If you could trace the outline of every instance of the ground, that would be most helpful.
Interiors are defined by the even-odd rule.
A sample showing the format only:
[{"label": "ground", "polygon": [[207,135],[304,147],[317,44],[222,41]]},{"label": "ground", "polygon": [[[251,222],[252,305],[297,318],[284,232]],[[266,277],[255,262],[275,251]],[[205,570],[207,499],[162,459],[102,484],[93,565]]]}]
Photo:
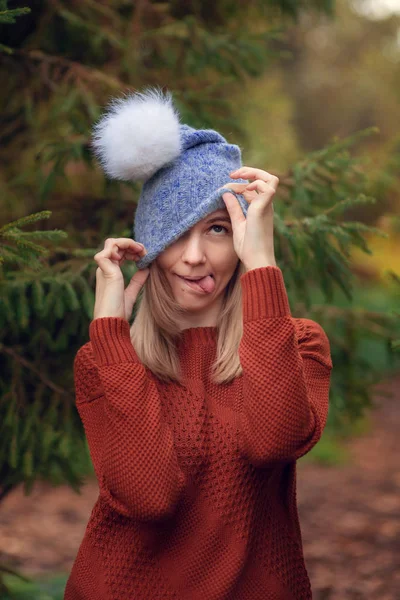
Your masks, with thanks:
[{"label": "ground", "polygon": [[[373,413],[373,426],[370,432],[347,443],[352,462],[340,467],[328,467],[298,461],[298,504],[306,564],[312,584],[314,600],[400,600],[400,375],[376,388],[375,400],[377,407]],[[97,483],[87,482],[79,496],[66,487],[53,488],[45,483],[37,485],[30,497],[24,497],[22,490],[17,489],[5,499],[0,515],[0,561],[8,560],[10,564],[28,575],[38,575],[70,570],[97,495]],[[392,399],[382,395],[381,391],[393,393]]]}]

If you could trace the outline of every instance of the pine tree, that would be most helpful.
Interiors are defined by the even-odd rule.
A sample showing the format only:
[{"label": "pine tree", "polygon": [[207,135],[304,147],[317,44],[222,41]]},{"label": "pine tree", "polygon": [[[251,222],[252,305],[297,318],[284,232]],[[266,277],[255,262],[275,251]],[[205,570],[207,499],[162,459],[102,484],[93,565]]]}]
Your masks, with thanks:
[{"label": "pine tree", "polygon": [[[283,34],[285,19],[296,18],[301,11],[312,8],[332,14],[332,2],[320,0],[293,2],[287,0],[249,1],[217,0],[211,4],[185,0],[143,2],[82,0],[71,8],[66,1],[42,2],[35,13],[23,8],[7,11],[7,2],[0,0],[1,101],[0,156],[1,215],[6,222],[0,229],[1,332],[0,357],[2,363],[0,385],[0,500],[21,483],[28,494],[38,477],[57,484],[66,482],[78,491],[90,464],[84,433],[74,403],[72,363],[78,348],[87,341],[88,327],[93,315],[96,264],[93,258],[107,237],[128,237],[133,233],[130,224],[140,189],[138,185],[105,180],[90,153],[90,130],[110,97],[148,85],[169,85],[184,121],[195,127],[213,127],[237,143],[247,143],[229,99],[229,91],[249,77],[259,77],[273,62],[276,41]],[[399,328],[397,316],[336,307],[333,293],[339,289],[351,300],[355,277],[351,270],[351,248],[358,247],[370,254],[365,234],[385,235],[379,229],[345,219],[347,208],[376,202],[368,193],[368,182],[362,161],[352,156],[349,149],[374,130],[366,130],[304,157],[286,173],[281,174],[275,209],[276,259],[284,274],[294,316],[313,318],[323,325],[330,339],[334,365],[329,426],[342,430],[371,405],[371,385],[381,377],[372,364],[359,357],[357,347],[363,338],[376,337],[389,347]],[[323,291],[325,301],[319,306],[312,302],[312,287]],[[128,282],[136,267],[128,264],[122,268]],[[41,230],[31,229],[41,220]]]}]

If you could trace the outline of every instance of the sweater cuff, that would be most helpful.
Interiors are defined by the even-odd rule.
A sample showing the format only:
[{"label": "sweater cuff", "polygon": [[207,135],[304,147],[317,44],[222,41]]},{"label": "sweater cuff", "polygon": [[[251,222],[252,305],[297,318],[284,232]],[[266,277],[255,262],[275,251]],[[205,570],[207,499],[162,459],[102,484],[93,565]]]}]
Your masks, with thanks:
[{"label": "sweater cuff", "polygon": [[132,344],[130,337],[130,327],[129,322],[125,319],[117,317],[105,317],[95,319],[90,323],[89,330],[89,336],[92,344],[92,348],[96,363],[99,366],[109,365],[124,362],[138,362],[137,356]]},{"label": "sweater cuff", "polygon": [[291,316],[290,307],[282,272],[280,267],[270,266],[252,269],[241,275],[243,320],[244,322],[263,318]]}]

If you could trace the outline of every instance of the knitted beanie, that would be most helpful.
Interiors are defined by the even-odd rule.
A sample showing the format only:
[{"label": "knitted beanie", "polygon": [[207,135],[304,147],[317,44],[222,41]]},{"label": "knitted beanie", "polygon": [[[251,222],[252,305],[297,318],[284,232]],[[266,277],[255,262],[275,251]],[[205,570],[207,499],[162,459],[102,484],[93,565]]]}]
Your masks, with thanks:
[{"label": "knitted beanie", "polygon": [[106,112],[95,126],[92,145],[94,152],[108,177],[120,180],[144,180],[136,210],[132,238],[145,246],[147,254],[136,262],[137,269],[144,269],[165,249],[199,221],[216,210],[226,207],[221,195],[227,191],[234,193],[246,217],[248,205],[245,199],[227,186],[227,182],[248,183],[247,179],[230,179],[229,174],[242,166],[240,148],[236,145],[229,144],[221,134],[211,129],[195,129],[180,122],[180,116],[172,101],[171,92],[164,94],[157,88],[148,88],[143,92],[137,92],[118,99],[112,100]]}]

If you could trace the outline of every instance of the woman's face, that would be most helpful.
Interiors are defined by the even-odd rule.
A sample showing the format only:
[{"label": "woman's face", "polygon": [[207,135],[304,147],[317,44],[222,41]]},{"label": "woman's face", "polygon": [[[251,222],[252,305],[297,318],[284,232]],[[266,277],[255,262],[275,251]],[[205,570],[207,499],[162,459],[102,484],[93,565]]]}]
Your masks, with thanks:
[{"label": "woman's face", "polygon": [[[197,223],[177,240],[163,251],[156,259],[158,266],[162,269],[169,281],[176,301],[188,310],[188,321],[182,325],[195,326],[215,326],[222,303],[224,290],[232,277],[239,260],[233,246],[233,235],[230,217],[226,208],[213,212]],[[181,277],[192,278],[198,278],[212,274],[212,278],[207,278],[208,284],[208,291],[193,288]]]}]

